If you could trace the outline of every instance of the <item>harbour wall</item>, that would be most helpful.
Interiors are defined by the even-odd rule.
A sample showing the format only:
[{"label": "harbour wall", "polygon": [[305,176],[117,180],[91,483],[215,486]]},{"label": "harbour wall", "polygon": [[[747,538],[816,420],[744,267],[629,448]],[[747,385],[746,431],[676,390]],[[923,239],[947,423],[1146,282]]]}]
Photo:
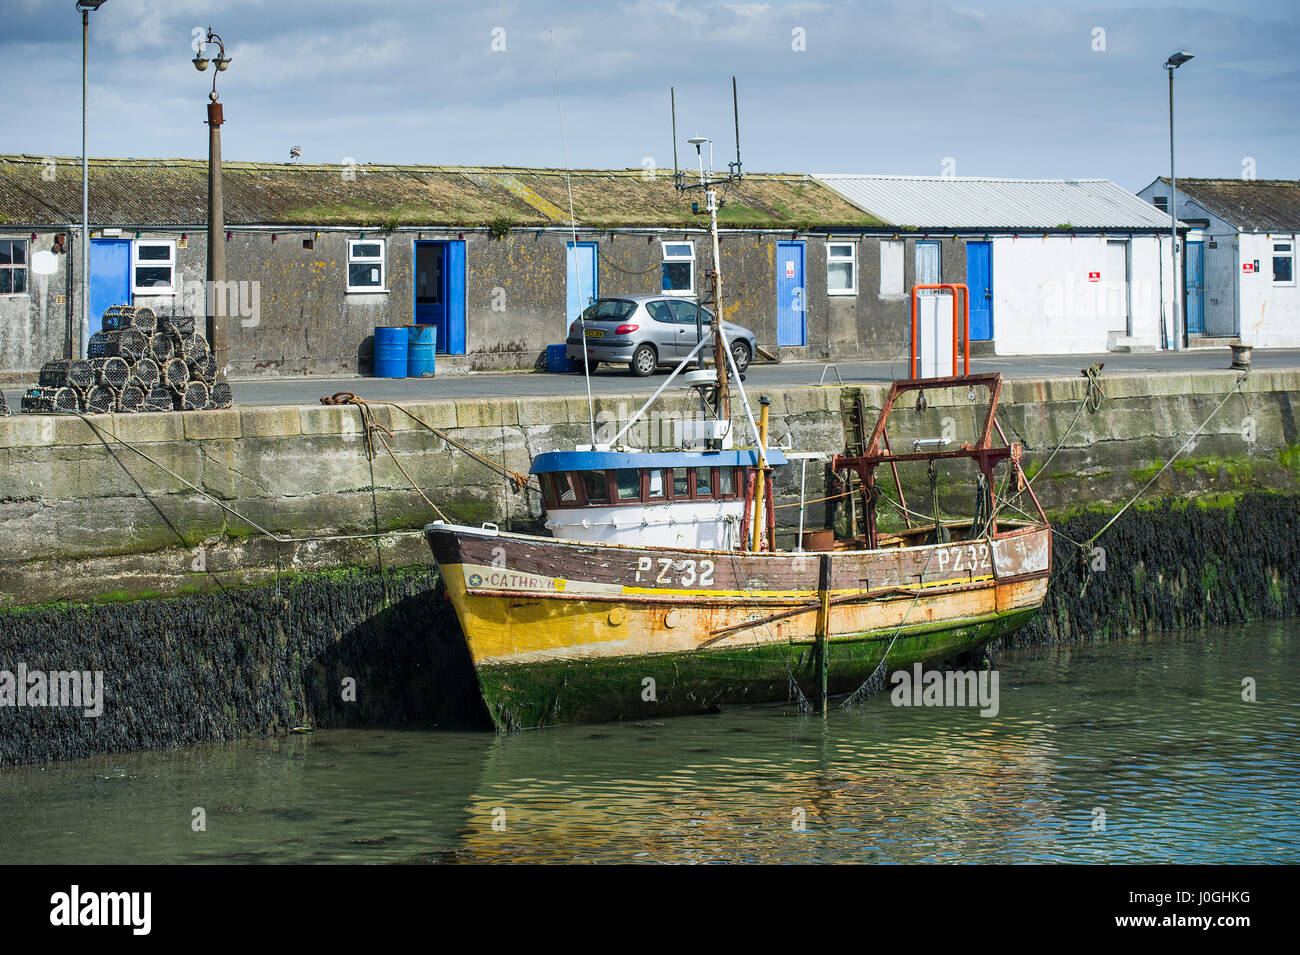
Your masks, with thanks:
[{"label": "harbour wall", "polygon": [[[534,482],[521,489],[512,475],[526,475],[532,455],[590,442],[587,402],[562,396],[449,400],[369,407],[375,425],[369,443],[358,406],[252,407],[218,411],[94,417],[21,415],[0,419],[0,608],[110,601],[210,592],[334,569],[414,567],[432,562],[418,529],[441,516],[458,523],[496,522],[504,529],[539,531],[542,505]],[[1095,412],[1084,407],[1089,385],[1083,377],[1005,381],[999,417],[1010,440],[1023,442],[1027,472],[1044,507],[1054,513],[1120,504],[1151,482],[1146,497],[1202,498],[1256,491],[1300,492],[1299,370],[1250,373],[1188,373],[1103,377],[1106,397]],[[869,415],[885,400],[887,385],[770,388],[772,439],[828,454],[844,448],[840,401],[857,390]],[[843,501],[816,501],[839,493],[822,462],[807,468],[805,526],[845,520]],[[979,407],[961,394],[930,393],[931,406],[917,420],[934,432],[979,421]],[[689,394],[662,398],[646,428],[628,436],[643,447],[669,441],[672,424],[698,413]],[[776,480],[780,534],[789,540],[798,521],[799,465],[781,469]],[[607,436],[643,402],[643,396],[597,398],[597,420]],[[972,503],[970,485],[959,476],[939,485],[944,513],[959,514]],[[1159,470],[1213,412],[1213,418],[1172,466]],[[446,438],[504,466],[503,472],[464,452]],[[737,401],[732,424],[740,435],[747,429]]]},{"label": "harbour wall", "polygon": [[[418,528],[436,515],[383,447],[386,440],[407,473],[451,520],[536,530],[538,495],[427,431],[424,424],[512,470],[525,471],[531,454],[590,441],[585,402],[558,398],[441,401],[371,410],[387,430],[371,461],[357,407],[289,407],[91,419],[31,416],[0,419],[0,670],[102,672],[104,712],[93,719],[74,706],[0,707],[0,766],[320,728],[415,722],[451,727],[488,726],[457,623],[441,593]],[[1010,439],[1023,441],[1033,485],[1056,523],[1055,578],[1040,616],[1010,644],[1076,642],[1130,633],[1300,615],[1300,465],[1295,415],[1300,373],[1273,372],[1104,378],[1107,397],[1090,412],[1083,378],[1007,382],[999,416]],[[841,388],[772,389],[772,434],[801,448],[830,452],[842,449]],[[979,420],[965,396],[933,393],[922,426],[942,429],[945,419]],[[629,397],[598,401],[601,425],[624,418],[641,400]],[[945,514],[970,504],[969,487],[939,487]],[[778,480],[778,504],[798,501],[798,471]],[[820,501],[807,509],[809,527],[845,517]],[[825,468],[809,468],[806,496],[827,496]],[[693,409],[678,396],[654,426],[664,428]],[[1120,506],[1149,484],[1146,495],[1091,544]],[[885,387],[863,386],[863,405],[873,411],[885,397]],[[1209,424],[1171,467],[1160,469],[1214,411]],[[799,509],[779,511],[787,536]]]},{"label": "harbour wall", "polygon": [[[160,749],[303,729],[417,722],[449,728],[490,728],[459,627],[430,567],[400,571],[372,569],[324,573],[266,586],[178,597],[0,612],[0,670],[23,663],[29,672],[82,670],[103,672],[103,710],[95,719],[69,706],[0,707],[0,767],[143,749]],[[1108,558],[1103,566],[1073,546],[1102,528],[1110,512],[1091,508],[1060,520],[1055,549],[1056,574],[1041,613],[1029,626],[1003,641],[1005,646],[1079,642],[1158,630],[1300,616],[1300,495],[1253,492],[1212,503],[1164,500],[1130,510],[1103,538]]]}]

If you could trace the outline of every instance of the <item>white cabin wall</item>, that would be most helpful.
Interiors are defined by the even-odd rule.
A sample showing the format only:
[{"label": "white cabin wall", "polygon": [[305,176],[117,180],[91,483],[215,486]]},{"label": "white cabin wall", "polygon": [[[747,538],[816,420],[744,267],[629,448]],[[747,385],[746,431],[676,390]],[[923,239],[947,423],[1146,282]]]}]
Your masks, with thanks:
[{"label": "white cabin wall", "polygon": [[1240,264],[1259,262],[1259,271],[1248,273],[1239,270],[1242,343],[1258,347],[1300,347],[1300,284],[1274,285],[1272,279],[1273,241],[1289,241],[1295,250],[1296,235],[1244,233],[1240,236]]},{"label": "white cabin wall", "polygon": [[[995,351],[999,355],[1097,353],[1106,352],[1111,337],[1129,335],[1124,306],[1126,275],[1112,275],[1106,266],[1108,237],[1099,235],[1017,237],[993,237]],[[1108,239],[1125,239],[1129,244],[1128,309],[1132,324],[1132,335],[1140,344],[1159,348],[1161,303],[1168,300],[1172,286],[1161,287],[1158,240],[1156,236],[1116,234]],[[1088,280],[1091,272],[1101,273],[1098,283]]]}]

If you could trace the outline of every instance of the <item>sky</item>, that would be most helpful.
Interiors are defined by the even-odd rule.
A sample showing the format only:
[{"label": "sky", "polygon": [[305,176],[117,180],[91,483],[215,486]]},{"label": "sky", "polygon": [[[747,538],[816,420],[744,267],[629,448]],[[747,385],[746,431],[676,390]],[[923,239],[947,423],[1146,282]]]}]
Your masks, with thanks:
[{"label": "sky", "polygon": [[[109,0],[91,19],[88,149],[91,156],[203,158],[207,153],[206,103],[213,73],[194,70],[192,42],[209,25],[225,39],[231,67],[217,81],[224,108],[223,152],[226,159],[283,162],[298,145],[304,161],[661,169],[674,164],[668,87],[676,88],[678,148],[683,164],[695,162],[687,137],[710,136],[717,167],[735,156],[730,77],[739,85],[741,151],[746,171],[1032,177],[1105,177],[1135,192],[1169,169],[1168,84],[1162,65],[1169,53],[1184,48],[1196,56],[1176,72],[1176,139],[1178,176],[1300,178],[1300,31],[1292,4],[1278,0],[1149,6],[1094,0],[1049,5],[1011,0],[875,2],[689,2],[685,0],[536,0],[518,3],[421,0]],[[81,149],[80,28],[72,0],[0,0],[0,61],[10,82],[0,102],[0,153],[79,157]]]}]

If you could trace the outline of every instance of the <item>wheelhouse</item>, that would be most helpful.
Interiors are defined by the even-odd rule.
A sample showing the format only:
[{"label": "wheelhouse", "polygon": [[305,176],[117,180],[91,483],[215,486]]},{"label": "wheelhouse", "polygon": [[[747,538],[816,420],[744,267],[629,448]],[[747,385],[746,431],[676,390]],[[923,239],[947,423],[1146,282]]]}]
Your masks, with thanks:
[{"label": "wheelhouse", "polygon": [[[673,546],[730,548],[740,542],[739,529],[745,509],[746,491],[759,454],[754,450],[650,452],[604,451],[551,452],[536,456],[531,469],[540,482],[547,517],[546,526],[559,538]],[[788,463],[779,449],[768,449],[767,456],[770,467]]]}]

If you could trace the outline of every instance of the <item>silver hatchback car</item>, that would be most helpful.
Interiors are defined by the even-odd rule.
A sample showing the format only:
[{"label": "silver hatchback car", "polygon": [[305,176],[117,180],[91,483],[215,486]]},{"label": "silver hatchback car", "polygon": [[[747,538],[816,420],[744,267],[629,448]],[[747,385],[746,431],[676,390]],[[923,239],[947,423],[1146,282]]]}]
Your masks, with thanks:
[{"label": "silver hatchback car", "polygon": [[[584,312],[581,321],[576,320],[569,326],[565,356],[575,360],[579,372],[583,363],[583,325],[588,367],[593,369],[601,362],[627,364],[633,374],[642,377],[650,375],[661,365],[676,365],[694,349],[699,340],[699,327],[711,337],[714,314],[684,298],[658,294],[598,298]],[[757,350],[757,341],[752,331],[728,322],[723,326],[737,370],[743,375]],[[707,343],[700,353],[701,358],[712,359],[713,347]]]}]

